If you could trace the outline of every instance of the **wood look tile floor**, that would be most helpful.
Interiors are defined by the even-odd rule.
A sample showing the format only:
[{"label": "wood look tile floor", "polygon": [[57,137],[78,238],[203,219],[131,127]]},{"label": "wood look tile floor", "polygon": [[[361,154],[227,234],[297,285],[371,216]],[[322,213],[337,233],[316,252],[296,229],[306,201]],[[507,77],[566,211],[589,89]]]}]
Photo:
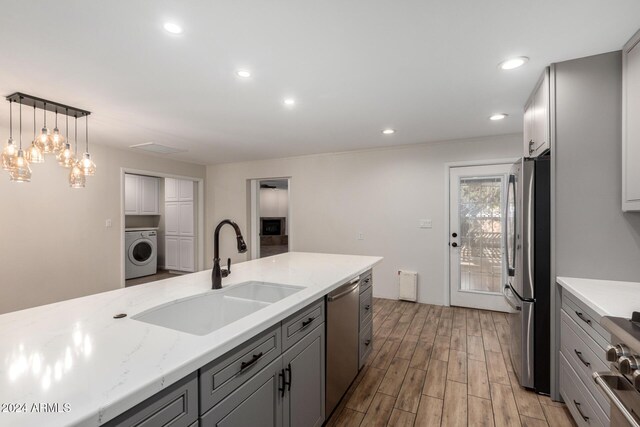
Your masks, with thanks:
[{"label": "wood look tile floor", "polygon": [[576,425],[564,405],[538,395],[519,386],[509,360],[508,348],[509,332],[506,316],[502,313],[464,308],[438,306],[374,298],[373,331],[373,351],[365,365],[326,425],[331,427],[408,426],[490,426],[501,427],[521,426],[560,427]]}]

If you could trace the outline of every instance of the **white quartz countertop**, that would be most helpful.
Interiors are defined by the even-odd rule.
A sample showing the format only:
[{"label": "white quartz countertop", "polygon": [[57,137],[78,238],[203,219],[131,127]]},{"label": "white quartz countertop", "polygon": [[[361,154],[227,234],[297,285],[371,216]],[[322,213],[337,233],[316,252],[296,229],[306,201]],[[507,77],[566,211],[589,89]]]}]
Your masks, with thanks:
[{"label": "white quartz countertop", "polygon": [[640,311],[640,283],[604,280],[562,277],[557,277],[557,282],[564,288],[577,297],[585,304],[601,316],[609,316],[630,318],[633,311]]},{"label": "white quartz countertop", "polygon": [[[0,426],[25,426],[100,425],[122,413],[180,379],[323,296],[382,261],[381,257],[302,253],[289,253],[233,265],[231,275],[223,280],[223,287],[252,280],[301,286],[303,290],[204,336],[193,335],[134,320],[132,316],[155,306],[210,290],[210,270],[0,315],[0,405],[13,404],[26,405],[26,413],[10,412],[16,408],[0,407]],[[57,412],[34,412],[34,404],[58,404]],[[117,313],[126,313],[128,317],[121,319],[112,318]]]}]

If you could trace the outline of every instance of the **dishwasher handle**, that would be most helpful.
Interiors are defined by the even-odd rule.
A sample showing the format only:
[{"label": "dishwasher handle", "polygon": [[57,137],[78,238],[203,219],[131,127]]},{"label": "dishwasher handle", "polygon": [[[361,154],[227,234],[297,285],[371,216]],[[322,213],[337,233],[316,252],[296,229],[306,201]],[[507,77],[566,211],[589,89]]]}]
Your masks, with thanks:
[{"label": "dishwasher handle", "polygon": [[335,295],[331,295],[331,293],[327,298],[330,303],[331,302],[339,299],[349,294],[358,288],[359,284],[359,277],[356,278],[350,282],[351,286],[346,290]]}]

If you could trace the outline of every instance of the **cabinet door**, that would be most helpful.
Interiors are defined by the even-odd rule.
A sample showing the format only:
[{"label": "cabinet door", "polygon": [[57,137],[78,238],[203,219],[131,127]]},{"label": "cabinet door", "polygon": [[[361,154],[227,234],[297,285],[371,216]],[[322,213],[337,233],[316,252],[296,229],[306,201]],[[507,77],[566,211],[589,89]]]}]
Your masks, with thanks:
[{"label": "cabinet door", "polygon": [[532,148],[531,157],[539,156],[550,147],[549,140],[549,81],[548,70],[545,70],[540,83],[535,92],[533,103],[534,107],[533,112],[533,122],[532,131],[534,144]]},{"label": "cabinet door", "polygon": [[195,272],[195,259],[194,255],[195,251],[194,244],[194,238],[190,237],[179,237],[179,271]]},{"label": "cabinet door", "polygon": [[179,245],[179,241],[178,237],[172,236],[166,236],[165,239],[165,268],[172,270],[179,270],[179,256],[180,252]]},{"label": "cabinet door", "polygon": [[208,412],[201,417],[200,427],[236,427],[241,426],[264,427],[282,427],[282,396],[281,392],[283,384],[282,358],[279,357],[250,380],[245,383]]},{"label": "cabinet door", "polygon": [[194,211],[193,202],[178,202],[178,216],[179,220],[178,227],[178,234],[182,236],[194,236]]},{"label": "cabinet door", "polygon": [[627,44],[623,50],[623,129],[622,162],[623,166],[622,197],[624,211],[640,211],[640,162],[640,31]]},{"label": "cabinet door", "polygon": [[530,156],[532,152],[530,151],[533,145],[533,131],[534,107],[533,98],[525,105],[524,118],[523,140],[524,146],[524,150],[523,152],[526,157]]},{"label": "cabinet door", "polygon": [[178,180],[179,198],[180,201],[193,201],[194,197],[194,182],[187,180]]},{"label": "cabinet door", "polygon": [[177,182],[178,180],[171,178],[165,178],[165,201],[177,201],[178,199],[178,189]]},{"label": "cabinet door", "polygon": [[287,427],[310,427],[321,426],[325,418],[325,329],[324,323],[317,327],[305,337],[283,354],[283,366],[288,384],[285,396],[283,410],[283,425]]},{"label": "cabinet door", "polygon": [[169,202],[165,204],[165,233],[168,235],[179,235],[179,219],[178,202]]},{"label": "cabinet door", "polygon": [[137,215],[139,211],[138,203],[139,199],[138,195],[139,191],[139,176],[130,174],[125,174],[125,206],[124,210],[126,215]]},{"label": "cabinet door", "polygon": [[139,213],[142,215],[159,215],[159,182],[158,178],[144,176],[140,176],[139,179],[140,183],[139,187],[140,195],[140,208]]}]

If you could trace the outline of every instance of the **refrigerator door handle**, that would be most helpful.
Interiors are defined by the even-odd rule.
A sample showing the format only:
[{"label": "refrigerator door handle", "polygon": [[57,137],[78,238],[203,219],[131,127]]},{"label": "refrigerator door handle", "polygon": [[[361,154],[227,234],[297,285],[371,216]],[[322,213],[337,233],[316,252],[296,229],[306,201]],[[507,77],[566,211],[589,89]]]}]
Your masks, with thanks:
[{"label": "refrigerator door handle", "polygon": [[514,303],[511,299],[507,294],[507,290],[509,290],[511,285],[507,284],[503,287],[502,293],[504,297],[507,302],[513,309],[517,311],[521,311],[522,307]]},{"label": "refrigerator door handle", "polygon": [[533,298],[523,298],[510,284],[505,285],[510,289],[513,294],[522,302],[535,303],[535,299]]}]

